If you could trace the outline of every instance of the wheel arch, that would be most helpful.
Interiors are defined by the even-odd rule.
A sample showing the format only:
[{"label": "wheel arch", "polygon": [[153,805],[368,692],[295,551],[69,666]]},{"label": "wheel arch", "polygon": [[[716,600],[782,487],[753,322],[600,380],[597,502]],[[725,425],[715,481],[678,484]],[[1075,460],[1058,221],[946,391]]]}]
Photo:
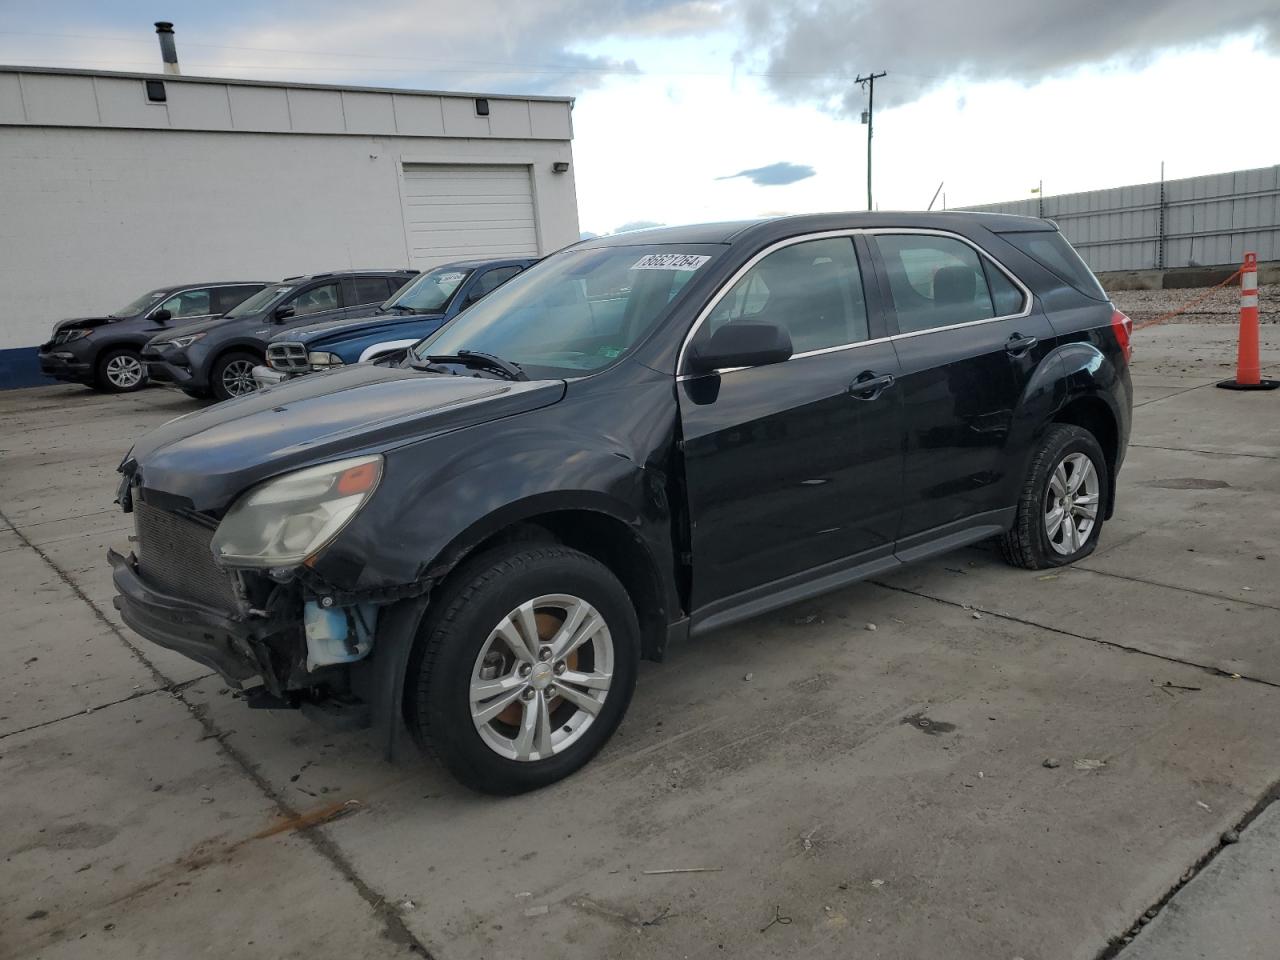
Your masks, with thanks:
[{"label": "wheel arch", "polygon": [[603,563],[620,581],[631,598],[642,631],[641,657],[660,660],[666,640],[668,624],[681,613],[673,607],[676,594],[665,581],[652,549],[621,510],[605,495],[583,490],[579,495],[558,493],[534,496],[503,508],[475,522],[446,545],[428,571],[437,584],[444,582],[469,560],[501,545],[522,542],[554,542],[580,551]]},{"label": "wheel arch", "polygon": [[1107,500],[1104,511],[1104,518],[1109,520],[1113,516],[1116,499],[1115,490],[1118,473],[1119,431],[1117,420],[1109,405],[1098,394],[1074,396],[1054,414],[1053,423],[1073,425],[1089,431],[1102,449],[1107,469]]}]

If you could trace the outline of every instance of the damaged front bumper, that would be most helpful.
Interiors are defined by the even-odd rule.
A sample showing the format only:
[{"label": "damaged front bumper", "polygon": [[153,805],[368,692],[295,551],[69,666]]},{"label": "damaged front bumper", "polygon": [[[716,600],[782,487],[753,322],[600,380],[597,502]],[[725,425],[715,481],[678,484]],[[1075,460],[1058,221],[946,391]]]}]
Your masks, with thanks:
[{"label": "damaged front bumper", "polygon": [[361,726],[369,723],[388,760],[401,753],[404,686],[409,656],[428,603],[426,594],[431,582],[393,592],[381,598],[373,637],[366,637],[358,660],[325,666],[312,673],[304,662],[310,653],[304,626],[304,604],[298,603],[298,617],[246,617],[221,611],[155,589],[140,577],[134,557],[108,551],[117,595],[113,602],[127,625],[148,640],[209,667],[237,690],[260,684],[283,706],[357,702],[367,705],[367,715]]},{"label": "damaged front bumper", "polygon": [[146,584],[138,574],[134,560],[111,549],[108,559],[113,569],[113,580],[117,593],[113,603],[128,626],[143,637],[215,670],[231,685],[241,689],[245,682],[260,676],[267,680],[271,673],[269,666],[260,659],[258,649],[267,637],[288,629],[288,625],[276,620],[247,621],[184,599],[165,594]]}]

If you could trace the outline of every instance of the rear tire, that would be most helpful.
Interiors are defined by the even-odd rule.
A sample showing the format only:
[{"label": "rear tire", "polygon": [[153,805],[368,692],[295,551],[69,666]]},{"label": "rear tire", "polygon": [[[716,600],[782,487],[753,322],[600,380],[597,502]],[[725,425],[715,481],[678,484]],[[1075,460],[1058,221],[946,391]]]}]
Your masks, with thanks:
[{"label": "rear tire", "polygon": [[148,381],[147,370],[138,351],[125,347],[106,350],[95,365],[94,387],[101,391],[111,393],[125,393],[137,391],[147,386]]},{"label": "rear tire", "polygon": [[215,400],[223,401],[254,392],[257,386],[252,376],[252,368],[263,361],[255,354],[245,351],[232,351],[218,358],[212,369],[210,379],[212,394]]},{"label": "rear tire", "polygon": [[1018,502],[1017,514],[1013,528],[999,538],[1002,555],[1010,564],[1027,569],[1042,569],[1067,565],[1091,554],[1095,548],[1104,520],[1104,513],[1111,494],[1109,473],[1103,451],[1095,438],[1087,429],[1067,424],[1054,424],[1046,431],[1034,456]]},{"label": "rear tire", "polygon": [[635,686],[640,649],[638,620],[627,591],[607,567],[583,553],[562,546],[513,543],[487,552],[458,570],[435,599],[417,638],[406,679],[406,719],[415,739],[462,783],[478,791],[505,796],[553,784],[586,764],[612,736],[626,711]]}]

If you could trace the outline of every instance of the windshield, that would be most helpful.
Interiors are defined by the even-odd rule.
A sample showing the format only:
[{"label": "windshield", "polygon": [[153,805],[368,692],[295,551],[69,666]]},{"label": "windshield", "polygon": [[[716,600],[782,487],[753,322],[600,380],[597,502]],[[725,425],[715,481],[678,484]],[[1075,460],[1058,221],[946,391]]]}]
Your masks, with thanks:
[{"label": "windshield", "polygon": [[723,251],[723,246],[702,244],[658,245],[653,244],[564,251],[517,275],[412,349],[418,361],[433,356],[456,356],[461,351],[484,352],[520,365],[531,378],[576,377],[598,371],[622,358],[653,329],[690,279]]},{"label": "windshield", "polygon": [[422,313],[443,312],[453,294],[472,271],[465,269],[445,267],[424,274],[402,288],[384,304],[384,309],[403,308]]},{"label": "windshield", "polygon": [[129,317],[142,313],[166,294],[168,290],[155,290],[145,294],[109,315],[115,317]]},{"label": "windshield", "polygon": [[260,312],[278,298],[282,297],[294,288],[291,284],[275,284],[268,286],[235,307],[225,315],[227,318],[242,317]]}]

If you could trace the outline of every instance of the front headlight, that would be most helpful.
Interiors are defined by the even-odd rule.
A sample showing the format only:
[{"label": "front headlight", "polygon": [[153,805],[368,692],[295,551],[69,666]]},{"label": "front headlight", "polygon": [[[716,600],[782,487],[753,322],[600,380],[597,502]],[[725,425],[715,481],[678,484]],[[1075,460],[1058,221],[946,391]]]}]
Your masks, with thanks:
[{"label": "front headlight", "polygon": [[67,331],[63,334],[61,342],[66,343],[82,339],[92,334],[92,328],[80,328]]},{"label": "front headlight", "polygon": [[228,566],[263,568],[296,566],[325,547],[370,499],[382,475],[383,456],[374,455],[341,460],[293,472],[263,483],[241,496],[232,506],[216,530],[210,546],[217,561]]},{"label": "front headlight", "polygon": [[179,348],[184,348],[201,339],[206,335],[203,332],[179,337],[166,341],[165,345],[170,347]]},{"label": "front headlight", "polygon": [[326,369],[332,367],[344,365],[344,361],[338,355],[327,352],[310,352],[308,355],[308,363],[314,369]]}]

